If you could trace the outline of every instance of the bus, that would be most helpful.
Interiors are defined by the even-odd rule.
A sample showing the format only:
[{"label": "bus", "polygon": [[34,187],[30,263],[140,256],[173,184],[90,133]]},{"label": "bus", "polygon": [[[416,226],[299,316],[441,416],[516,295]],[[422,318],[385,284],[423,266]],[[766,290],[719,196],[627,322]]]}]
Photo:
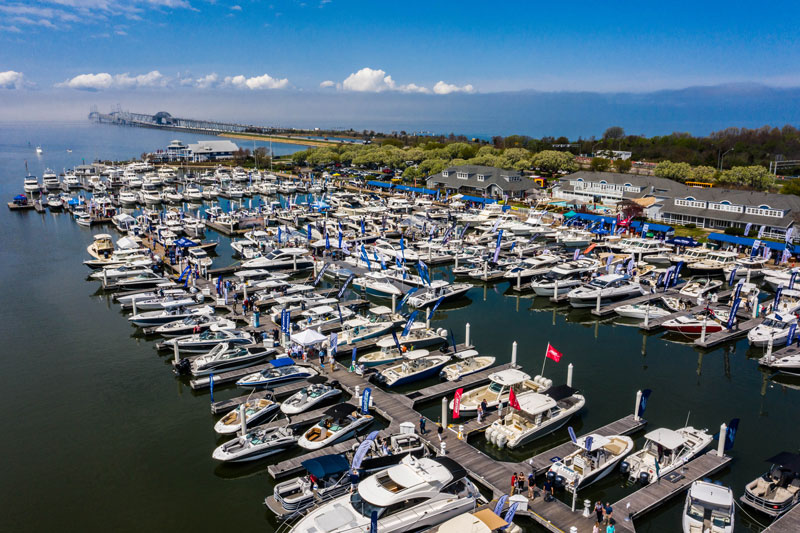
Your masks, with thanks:
[{"label": "bus", "polygon": [[713,183],[708,182],[694,181],[687,181],[686,180],[685,185],[692,187],[703,188],[711,188],[713,187]]}]

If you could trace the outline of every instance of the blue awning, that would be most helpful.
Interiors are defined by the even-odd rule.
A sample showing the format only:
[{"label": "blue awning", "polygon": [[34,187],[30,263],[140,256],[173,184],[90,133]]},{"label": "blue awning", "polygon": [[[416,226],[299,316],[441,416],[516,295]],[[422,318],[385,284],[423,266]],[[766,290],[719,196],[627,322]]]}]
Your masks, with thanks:
[{"label": "blue awning", "polygon": [[640,232],[643,224],[648,224],[648,231],[656,232],[669,233],[674,232],[674,230],[671,226],[654,223],[645,222],[637,221],[633,221],[630,226]]},{"label": "blue awning", "polygon": [[174,242],[175,245],[181,247],[190,247],[197,246],[197,243],[185,237],[181,237],[181,238],[175,241]]},{"label": "blue awning", "polygon": [[290,366],[295,364],[294,360],[290,357],[281,357],[267,362],[276,368]]},{"label": "blue awning", "polygon": [[701,245],[696,240],[690,237],[675,237],[664,241],[668,244],[683,246],[688,246],[695,247]]},{"label": "blue awning", "polygon": [[466,195],[462,195],[461,199],[466,201],[484,203],[484,204],[491,203],[495,203],[498,201],[495,199],[478,197]]},{"label": "blue awning", "polygon": [[599,221],[603,223],[613,225],[618,221],[615,217],[611,217],[592,214],[586,213],[575,213],[570,217],[568,212],[565,216],[569,218],[577,218],[578,220],[582,220],[592,222],[597,222]]},{"label": "blue awning", "polygon": [[329,475],[340,473],[348,471],[350,466],[349,462],[343,455],[337,454],[330,454],[304,461],[300,463],[308,472],[318,478],[323,478]]},{"label": "blue awning", "polygon": [[[755,239],[718,233],[712,233],[707,237],[711,241],[721,243],[725,243],[739,245],[746,247],[752,247]],[[761,241],[761,244],[773,250],[783,251],[788,246],[784,243],[768,241]],[[800,245],[789,245],[788,248],[792,254],[796,254],[800,253]]]},{"label": "blue awning", "polygon": [[376,181],[372,180],[374,181],[369,181],[368,180],[367,185],[380,187],[387,188],[392,188],[393,184],[388,182]]},{"label": "blue awning", "polygon": [[438,192],[430,189],[414,187],[402,185],[395,185],[394,188],[402,191],[419,193],[426,194],[435,194]]}]

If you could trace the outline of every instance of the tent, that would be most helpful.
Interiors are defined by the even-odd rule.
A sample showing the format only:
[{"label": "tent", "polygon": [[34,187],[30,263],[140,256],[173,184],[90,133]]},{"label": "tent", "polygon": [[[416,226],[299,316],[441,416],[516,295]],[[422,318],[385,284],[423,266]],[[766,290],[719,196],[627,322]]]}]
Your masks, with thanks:
[{"label": "tent", "polygon": [[[744,247],[752,247],[755,239],[730,235],[718,233],[711,233],[708,237],[709,241],[720,243],[726,243],[736,245],[740,245]],[[794,254],[800,254],[800,245],[788,245],[784,243],[771,241],[761,240],[761,245],[766,246],[773,250],[782,251],[788,247],[789,251]]]},{"label": "tent", "polygon": [[485,204],[490,203],[495,203],[498,201],[495,199],[490,198],[474,197],[476,196],[463,195],[461,199],[471,202],[476,202]]},{"label": "tent", "polygon": [[367,185],[371,186],[375,186],[385,188],[392,188],[393,184],[392,183],[379,181],[372,180],[367,182]]},{"label": "tent", "polygon": [[197,246],[197,243],[185,237],[181,237],[181,238],[176,240],[173,244],[180,247],[190,247]]},{"label": "tent", "polygon": [[314,345],[322,342],[328,340],[328,337],[312,329],[306,329],[298,333],[291,334],[291,341],[305,347]]}]

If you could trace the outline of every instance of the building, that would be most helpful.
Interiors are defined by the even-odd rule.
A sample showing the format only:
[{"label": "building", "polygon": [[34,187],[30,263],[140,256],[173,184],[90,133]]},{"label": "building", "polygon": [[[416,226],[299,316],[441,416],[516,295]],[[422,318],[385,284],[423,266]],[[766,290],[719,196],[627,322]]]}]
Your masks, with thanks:
[{"label": "building", "polygon": [[191,160],[195,162],[224,160],[233,158],[233,154],[239,150],[239,147],[231,141],[227,140],[214,140],[212,141],[199,141],[188,145],[189,156]]},{"label": "building", "polygon": [[644,207],[646,218],[670,224],[682,225],[693,224],[702,228],[721,230],[731,227],[744,228],[749,224],[757,230],[751,230],[751,236],[763,226],[765,237],[783,239],[787,230],[800,215],[800,197],[796,196],[753,191],[735,190],[716,187],[705,188],[693,187],[663,178],[606,172],[580,171],[562,178],[553,189],[553,197],[592,203],[615,205],[624,200],[635,201]]},{"label": "building", "polygon": [[595,154],[596,158],[597,157],[605,158],[613,160],[629,160],[632,156],[632,152],[628,151],[610,150],[598,150]]},{"label": "building", "polygon": [[449,167],[440,172],[427,178],[427,187],[432,188],[444,188],[449,193],[458,193],[472,196],[501,198],[507,195],[510,198],[523,198],[530,191],[536,188],[536,184],[519,171],[476,165],[462,165]]}]

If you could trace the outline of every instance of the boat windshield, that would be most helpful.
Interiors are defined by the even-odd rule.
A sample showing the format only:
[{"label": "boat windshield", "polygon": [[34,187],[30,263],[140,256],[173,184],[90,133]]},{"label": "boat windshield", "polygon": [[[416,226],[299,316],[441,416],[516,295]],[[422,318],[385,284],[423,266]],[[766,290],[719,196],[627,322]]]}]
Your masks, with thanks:
[{"label": "boat windshield", "polygon": [[767,327],[768,327],[784,329],[788,326],[783,322],[775,319],[767,318],[761,324]]},{"label": "boat windshield", "polygon": [[502,386],[501,384],[496,382],[492,382],[489,387],[489,391],[496,394],[501,392],[503,388],[503,384]]},{"label": "boat windshield", "polygon": [[371,518],[373,511],[377,511],[379,518],[386,508],[374,505],[364,500],[357,490],[350,496],[350,502],[354,510],[367,518]]}]

